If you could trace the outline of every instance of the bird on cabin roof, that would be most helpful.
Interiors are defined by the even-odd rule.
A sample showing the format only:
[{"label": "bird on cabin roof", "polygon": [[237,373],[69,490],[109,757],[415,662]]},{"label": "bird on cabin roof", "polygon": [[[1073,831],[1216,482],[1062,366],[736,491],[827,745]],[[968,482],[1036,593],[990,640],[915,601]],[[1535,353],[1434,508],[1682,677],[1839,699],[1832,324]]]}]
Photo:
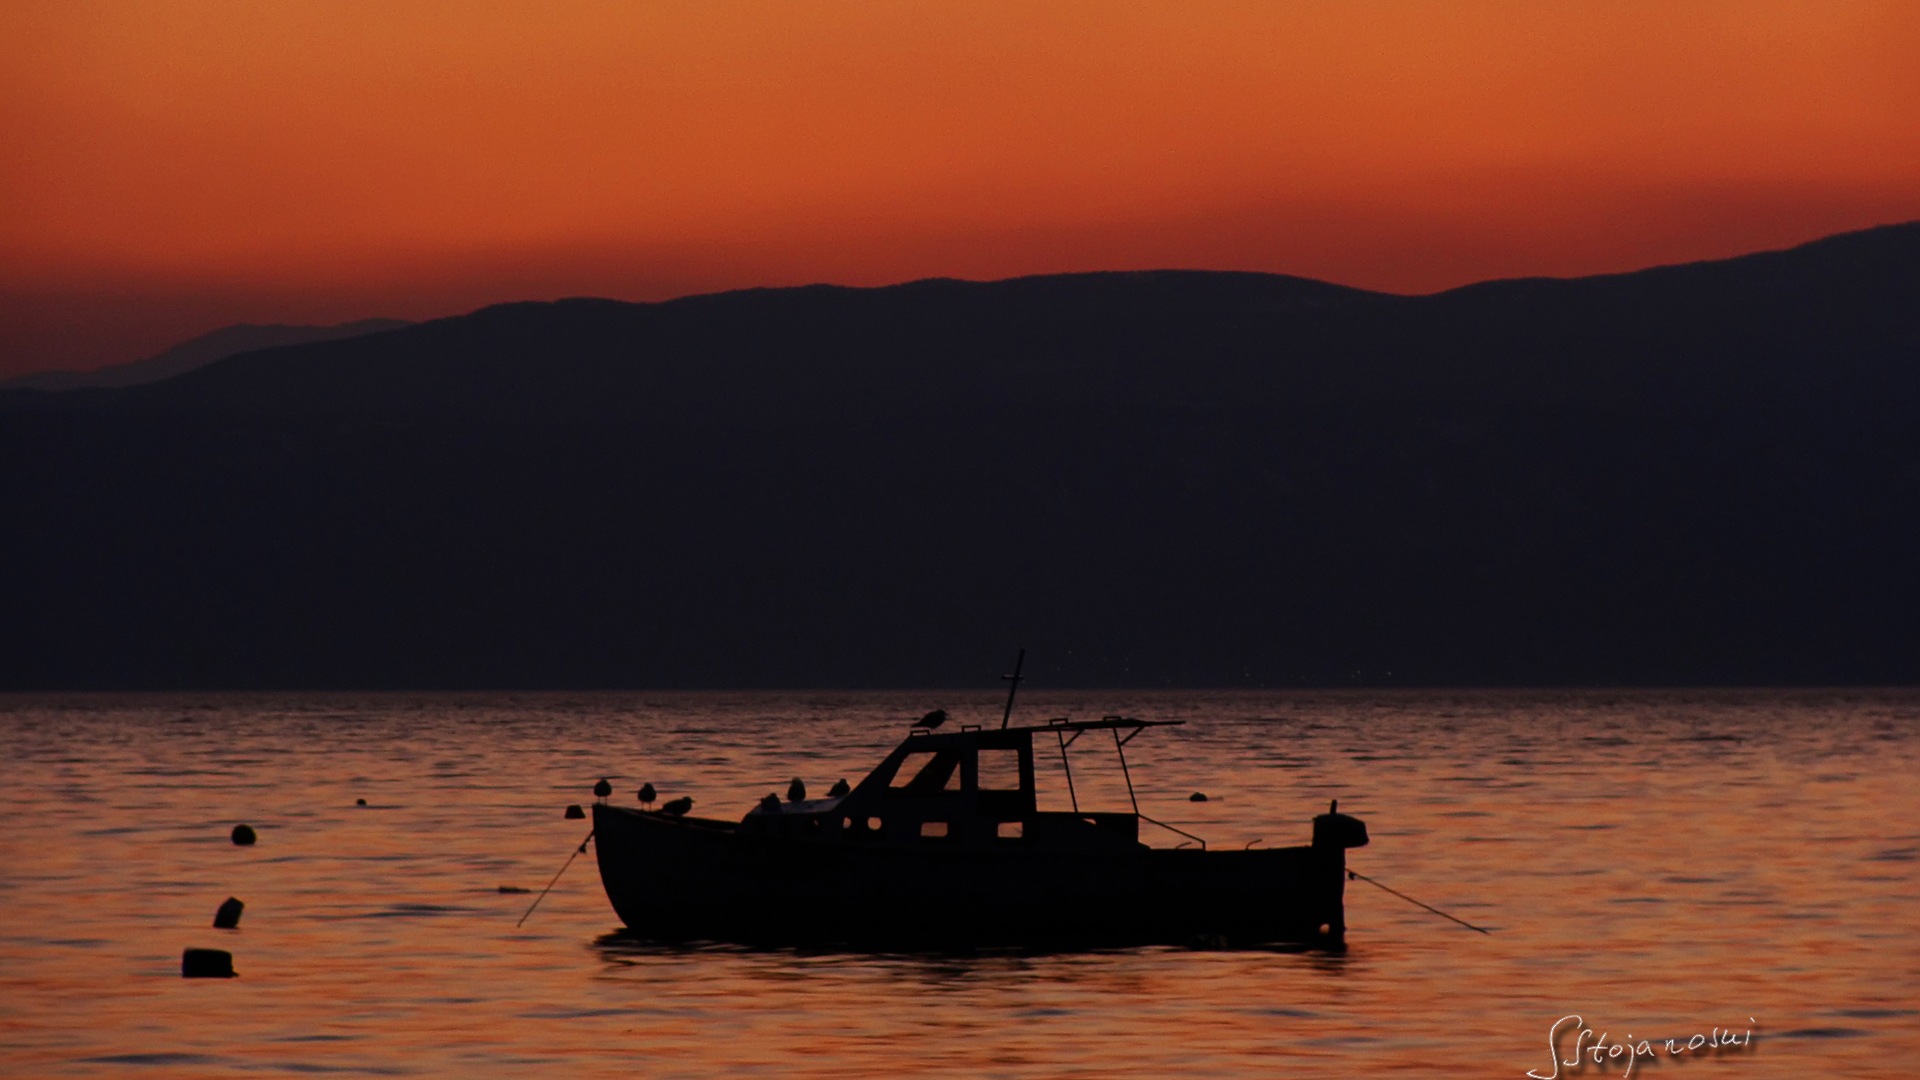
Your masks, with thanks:
[{"label": "bird on cabin roof", "polygon": [[806,800],[806,786],[801,778],[796,777],[791,780],[787,793],[788,801],[797,803]]},{"label": "bird on cabin roof", "polygon": [[679,816],[684,815],[690,811],[694,800],[690,797],[683,796],[664,803],[661,808],[662,813],[673,816]]},{"label": "bird on cabin roof", "polygon": [[656,797],[656,791],[653,785],[649,782],[642,785],[637,794],[639,801],[646,807],[650,808]]},{"label": "bird on cabin roof", "polygon": [[851,790],[849,783],[845,778],[841,778],[829,790],[829,796],[836,798],[843,797],[849,794]]},{"label": "bird on cabin roof", "polygon": [[777,814],[781,812],[781,801],[776,793],[771,792],[759,802],[759,809],[762,813],[771,814]]},{"label": "bird on cabin roof", "polygon": [[593,787],[593,793],[597,798],[604,799],[612,794],[612,787],[608,779],[603,777]]},{"label": "bird on cabin roof", "polygon": [[911,726],[915,728],[923,728],[930,730],[937,728],[946,722],[947,715],[944,709],[936,709],[927,713],[918,721]]}]

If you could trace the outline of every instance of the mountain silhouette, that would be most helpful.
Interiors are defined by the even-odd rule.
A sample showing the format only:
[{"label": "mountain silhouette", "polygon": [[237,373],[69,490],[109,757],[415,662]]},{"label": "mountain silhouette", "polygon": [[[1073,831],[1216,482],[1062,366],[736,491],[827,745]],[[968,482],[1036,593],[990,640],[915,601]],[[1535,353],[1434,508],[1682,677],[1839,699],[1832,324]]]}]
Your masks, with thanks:
[{"label": "mountain silhouette", "polygon": [[108,388],[138,385],[163,380],[227,357],[266,348],[359,336],[409,326],[407,321],[388,319],[368,319],[332,325],[234,324],[191,339],[146,359],[85,371],[52,371],[28,374],[0,380],[0,389],[33,389],[57,391],[88,387]]},{"label": "mountain silhouette", "polygon": [[642,305],[595,300],[510,304],[371,336],[271,349],[128,389],[0,395],[0,687],[349,687],[991,686],[1014,645],[1026,645],[1036,686],[1433,685],[1912,683],[1920,658],[1920,224],[1841,235],[1786,251],[1602,277],[1497,281],[1407,298],[1273,275],[1175,271],[744,291]]}]

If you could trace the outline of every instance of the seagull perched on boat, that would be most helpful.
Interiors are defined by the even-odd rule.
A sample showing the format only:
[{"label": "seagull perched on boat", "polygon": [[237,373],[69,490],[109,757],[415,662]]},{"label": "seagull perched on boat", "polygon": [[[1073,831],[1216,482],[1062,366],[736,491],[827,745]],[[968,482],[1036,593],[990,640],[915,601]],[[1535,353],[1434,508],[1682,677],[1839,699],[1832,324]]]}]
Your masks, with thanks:
[{"label": "seagull perched on boat", "polygon": [[661,808],[662,813],[673,816],[679,816],[684,815],[690,811],[694,800],[690,797],[683,796],[664,803]]},{"label": "seagull perched on boat", "polygon": [[912,725],[915,728],[923,728],[929,730],[937,728],[946,722],[947,715],[944,709],[935,709],[925,714],[919,721]]},{"label": "seagull perched on boat", "polygon": [[762,813],[777,814],[781,812],[781,803],[777,794],[771,792],[760,801],[759,808]]},{"label": "seagull perched on boat", "polygon": [[650,808],[656,797],[656,791],[653,785],[649,782],[642,785],[637,794],[639,801],[646,807]]},{"label": "seagull perched on boat", "polygon": [[847,780],[844,777],[835,783],[829,790],[829,796],[837,798],[846,796],[850,793],[851,789]]},{"label": "seagull perched on boat", "polygon": [[612,787],[608,779],[603,777],[593,787],[593,794],[600,799],[604,799],[611,795],[612,791]]},{"label": "seagull perched on boat", "polygon": [[801,778],[795,777],[791,782],[787,791],[787,799],[791,802],[800,802],[806,799],[806,786]]}]

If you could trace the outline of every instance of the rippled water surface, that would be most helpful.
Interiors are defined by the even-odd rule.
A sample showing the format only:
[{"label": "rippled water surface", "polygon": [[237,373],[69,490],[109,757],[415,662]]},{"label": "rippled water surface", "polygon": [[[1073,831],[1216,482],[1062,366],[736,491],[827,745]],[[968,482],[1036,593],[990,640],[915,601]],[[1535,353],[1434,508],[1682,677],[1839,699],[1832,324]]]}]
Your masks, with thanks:
[{"label": "rippled water surface", "polygon": [[[798,773],[818,792],[842,775],[857,780],[927,707],[997,723],[998,698],[954,693],[455,696],[199,696],[0,698],[0,1074],[216,1076],[265,1074],[865,1077],[869,1076],[1549,1076],[1548,1028],[1572,1012],[1617,1041],[1754,1031],[1752,1046],[1636,1068],[1653,1077],[1910,1076],[1920,1052],[1920,692],[1732,692],[1033,694],[1020,711],[1030,719],[1110,713],[1189,721],[1128,747],[1143,810],[1224,846],[1301,844],[1330,797],[1369,823],[1374,844],[1350,854],[1353,869],[1495,932],[1474,934],[1360,881],[1348,885],[1349,950],[1343,955],[1155,948],[1068,955],[880,955],[649,946],[620,937],[590,857],[579,858],[521,930],[515,920],[541,888],[587,832],[560,812],[606,774],[629,805],[640,782],[697,798],[697,812],[732,818]],[[1126,806],[1112,757],[1091,744],[1074,759],[1082,801]],[[232,950],[239,979],[182,980],[179,953],[191,945]],[[213,910],[230,894],[248,904],[239,930],[211,929]],[[237,821],[258,829],[250,849],[228,842]]]}]

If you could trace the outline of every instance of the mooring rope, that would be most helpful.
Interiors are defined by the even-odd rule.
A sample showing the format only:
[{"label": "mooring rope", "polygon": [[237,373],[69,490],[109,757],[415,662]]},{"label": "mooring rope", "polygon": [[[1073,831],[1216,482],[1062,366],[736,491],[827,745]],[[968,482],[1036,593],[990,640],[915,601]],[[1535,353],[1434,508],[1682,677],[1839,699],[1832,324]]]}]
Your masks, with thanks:
[{"label": "mooring rope", "polygon": [[1347,872],[1350,879],[1362,880],[1374,885],[1393,895],[1435,914],[1439,915],[1469,929],[1485,934],[1491,934],[1491,930],[1468,922],[1398,891],[1368,876],[1349,869]]},{"label": "mooring rope", "polygon": [[567,860],[543,889],[516,924],[516,929],[521,926],[547,894],[576,857],[586,851],[587,843],[592,840],[594,834],[591,830]]}]

